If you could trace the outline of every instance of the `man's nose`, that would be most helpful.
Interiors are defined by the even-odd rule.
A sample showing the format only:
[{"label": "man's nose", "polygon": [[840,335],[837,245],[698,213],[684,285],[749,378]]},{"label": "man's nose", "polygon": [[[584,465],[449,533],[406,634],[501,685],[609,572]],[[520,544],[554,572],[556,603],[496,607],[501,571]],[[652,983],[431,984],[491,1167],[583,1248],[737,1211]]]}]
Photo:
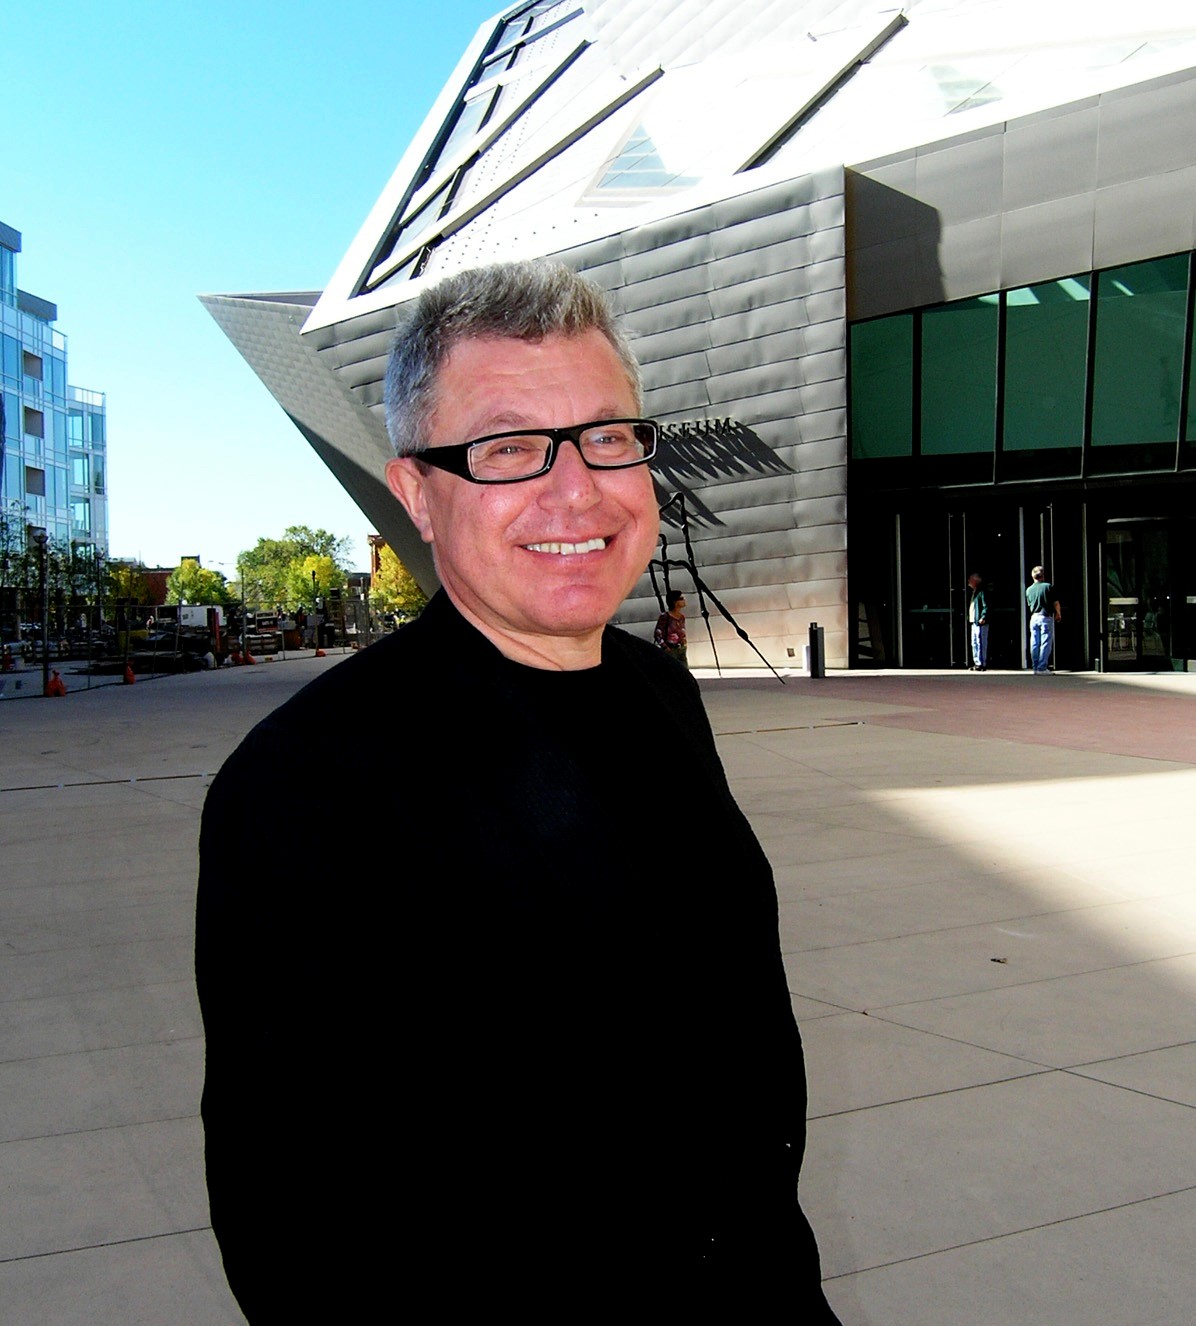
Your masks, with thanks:
[{"label": "man's nose", "polygon": [[578,445],[571,440],[565,439],[559,444],[552,468],[545,477],[547,481],[542,499],[550,503],[561,501],[573,504],[591,505],[602,497],[596,481],[596,473],[585,464]]}]

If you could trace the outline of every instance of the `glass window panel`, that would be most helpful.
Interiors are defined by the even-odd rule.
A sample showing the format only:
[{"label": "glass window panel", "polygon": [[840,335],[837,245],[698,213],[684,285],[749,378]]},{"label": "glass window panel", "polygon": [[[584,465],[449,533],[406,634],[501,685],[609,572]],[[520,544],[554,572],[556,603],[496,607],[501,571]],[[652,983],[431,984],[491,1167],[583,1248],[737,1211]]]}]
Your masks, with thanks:
[{"label": "glass window panel", "polygon": [[925,310],[922,323],[922,367],[921,452],[924,456],[990,452],[994,448],[998,308],[995,296],[983,296]]},{"label": "glass window panel", "polygon": [[5,438],[20,439],[21,411],[19,397],[14,393],[6,391],[3,395],[4,419],[4,434]]},{"label": "glass window panel", "polygon": [[1185,320],[1188,256],[1180,255],[1100,272],[1098,290],[1092,433],[1093,447],[1174,442],[1177,437]]},{"label": "glass window panel", "polygon": [[566,6],[559,0],[537,0],[506,20],[496,45],[499,50],[513,40],[526,35],[560,16],[552,11],[559,10],[561,14],[568,12]]},{"label": "glass window panel", "polygon": [[2,365],[3,375],[11,380],[19,382],[22,375],[22,352],[20,344],[14,337],[5,335],[0,338],[2,345]]},{"label": "glass window panel", "polygon": [[1006,308],[1004,450],[1025,451],[1082,446],[1090,278],[1086,275],[1008,291]]},{"label": "glass window panel", "polygon": [[377,263],[370,277],[370,283],[377,282],[391,260],[391,256],[398,247],[406,248],[433,226],[440,218],[453,181],[449,180],[433,195],[420,211],[407,219],[398,227],[385,249],[386,256]]},{"label": "glass window panel", "polygon": [[24,470],[23,460],[18,453],[6,452],[4,459],[3,479],[4,483],[4,500],[10,502],[23,502],[24,498],[23,478]]},{"label": "glass window panel", "polygon": [[668,166],[644,125],[640,123],[636,125],[622,149],[611,163],[597,185],[598,189],[649,189],[689,186],[697,182],[695,178]]},{"label": "glass window panel", "polygon": [[84,442],[84,430],[83,415],[81,409],[71,409],[68,413],[68,430],[70,442]]},{"label": "glass window panel", "polygon": [[105,415],[100,412],[89,412],[89,440],[95,443],[102,443],[105,439]]},{"label": "glass window panel", "polygon": [[454,152],[480,128],[485,119],[489,108],[495,99],[496,91],[492,90],[466,103],[462,108],[455,123],[439,154],[438,161],[447,162]]},{"label": "glass window panel", "polygon": [[46,483],[44,470],[27,466],[25,470],[25,491],[31,497],[46,497]]},{"label": "glass window panel", "polygon": [[89,483],[89,458],[85,455],[74,453],[71,457],[71,483],[77,487],[87,487]]},{"label": "glass window panel", "polygon": [[913,315],[903,314],[854,325],[851,329],[851,454],[856,460],[912,455],[913,419]]}]

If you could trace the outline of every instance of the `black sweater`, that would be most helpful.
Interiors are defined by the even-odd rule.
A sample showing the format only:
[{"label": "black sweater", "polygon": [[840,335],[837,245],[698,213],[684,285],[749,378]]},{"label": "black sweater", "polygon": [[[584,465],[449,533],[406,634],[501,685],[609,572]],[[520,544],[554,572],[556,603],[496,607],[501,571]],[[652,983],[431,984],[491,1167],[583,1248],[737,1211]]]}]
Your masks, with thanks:
[{"label": "black sweater", "polygon": [[[435,1320],[506,1307],[528,1321],[595,1321],[634,1304],[710,1318],[782,1295],[803,1321],[833,1321],[821,1298],[815,1245],[795,1200],[806,1113],[803,1063],[777,941],[775,894],[768,862],[729,791],[695,684],[673,660],[621,631],[607,629],[601,667],[580,673],[541,672],[506,661],[440,594],[418,622],[330,671],[260,723],[213,782],[203,816],[196,967],[208,1047],[203,1109],[212,1218],[231,1285],[251,1322]],[[287,859],[273,845],[300,834],[323,845]],[[677,840],[696,845],[680,871]]]}]

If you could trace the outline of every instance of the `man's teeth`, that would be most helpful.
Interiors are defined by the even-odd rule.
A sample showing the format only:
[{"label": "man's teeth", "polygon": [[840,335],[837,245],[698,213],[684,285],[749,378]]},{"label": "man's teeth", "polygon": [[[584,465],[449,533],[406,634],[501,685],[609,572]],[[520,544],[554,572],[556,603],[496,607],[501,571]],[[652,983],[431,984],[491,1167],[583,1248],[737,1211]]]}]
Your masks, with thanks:
[{"label": "man's teeth", "polygon": [[581,543],[570,543],[548,542],[525,545],[528,550],[537,552],[561,555],[570,555],[601,550],[605,548],[606,542],[605,538],[597,537]]}]

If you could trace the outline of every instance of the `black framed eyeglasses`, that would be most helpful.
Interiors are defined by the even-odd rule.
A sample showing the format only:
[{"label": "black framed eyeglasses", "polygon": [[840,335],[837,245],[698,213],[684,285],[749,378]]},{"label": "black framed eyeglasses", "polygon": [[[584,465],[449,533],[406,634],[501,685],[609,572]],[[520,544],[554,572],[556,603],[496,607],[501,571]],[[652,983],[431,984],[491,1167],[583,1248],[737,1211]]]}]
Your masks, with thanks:
[{"label": "black framed eyeglasses", "polygon": [[531,479],[550,471],[563,442],[573,442],[587,467],[595,470],[622,469],[646,463],[655,456],[661,429],[656,421],[641,419],[616,419],[586,423],[571,427],[513,431],[490,435],[460,444],[434,447],[413,454],[413,458],[477,484],[515,483]]}]

